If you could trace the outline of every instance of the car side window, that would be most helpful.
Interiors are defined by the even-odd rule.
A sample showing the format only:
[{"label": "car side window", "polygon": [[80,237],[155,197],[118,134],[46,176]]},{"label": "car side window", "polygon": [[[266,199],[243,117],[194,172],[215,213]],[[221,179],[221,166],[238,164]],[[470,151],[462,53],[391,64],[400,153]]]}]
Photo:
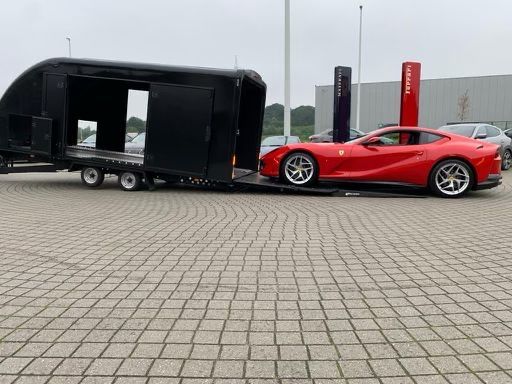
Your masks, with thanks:
[{"label": "car side window", "polygon": [[420,133],[419,144],[426,144],[433,143],[442,139],[443,137],[439,135],[431,133],[423,132]]},{"label": "car side window", "polygon": [[480,134],[486,134],[487,136],[487,131],[485,126],[480,126],[482,127],[479,127],[475,134],[475,136],[479,135]]},{"label": "car side window", "polygon": [[390,132],[380,135],[380,143],[377,145],[386,146],[412,145],[418,144],[418,133],[409,131],[393,131],[395,132]]},{"label": "car side window", "polygon": [[488,138],[491,137],[496,137],[500,135],[500,130],[492,126],[486,126],[486,133]]}]

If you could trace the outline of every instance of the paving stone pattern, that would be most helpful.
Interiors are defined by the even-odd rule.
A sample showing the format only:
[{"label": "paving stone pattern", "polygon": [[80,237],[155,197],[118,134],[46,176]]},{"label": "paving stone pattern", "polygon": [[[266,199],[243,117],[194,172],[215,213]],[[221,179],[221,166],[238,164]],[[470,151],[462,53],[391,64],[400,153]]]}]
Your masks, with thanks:
[{"label": "paving stone pattern", "polygon": [[0,175],[0,383],[162,384],[213,383],[295,384],[374,383],[429,383],[512,383],[512,172],[507,173],[501,187],[456,200],[433,198],[347,198],[254,193],[231,194],[209,191],[166,189],[129,193],[118,190],[114,179],[110,179],[95,191],[81,186],[78,174]]}]

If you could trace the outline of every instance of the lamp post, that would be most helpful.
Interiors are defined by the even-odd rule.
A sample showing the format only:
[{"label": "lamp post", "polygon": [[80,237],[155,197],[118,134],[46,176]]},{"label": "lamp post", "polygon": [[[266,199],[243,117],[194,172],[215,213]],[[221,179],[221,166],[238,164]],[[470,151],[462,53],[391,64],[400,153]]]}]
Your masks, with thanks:
[{"label": "lamp post", "polygon": [[285,90],[284,113],[284,136],[290,136],[291,132],[291,120],[290,97],[290,0],[285,0]]},{"label": "lamp post", "polygon": [[363,6],[361,5],[359,6],[360,12],[359,37],[359,46],[358,69],[358,73],[357,96],[356,119],[356,129],[360,130],[360,113],[361,105],[360,107],[361,93],[361,62],[362,40],[362,24]]},{"label": "lamp post", "polygon": [[68,46],[69,56],[71,59],[71,39],[70,37],[66,37],[67,42],[68,40]]}]

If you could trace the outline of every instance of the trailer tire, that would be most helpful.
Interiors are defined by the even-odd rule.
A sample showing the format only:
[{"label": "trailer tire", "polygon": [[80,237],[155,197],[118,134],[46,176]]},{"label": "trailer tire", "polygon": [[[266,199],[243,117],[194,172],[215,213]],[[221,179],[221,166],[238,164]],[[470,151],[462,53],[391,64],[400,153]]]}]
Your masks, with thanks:
[{"label": "trailer tire", "polygon": [[118,183],[121,189],[125,191],[137,191],[141,188],[142,182],[142,178],[140,174],[135,172],[126,171],[120,173],[118,177]]},{"label": "trailer tire", "polygon": [[103,182],[105,177],[104,173],[100,168],[92,167],[84,167],[81,171],[81,177],[82,183],[88,187],[94,188],[100,186]]}]

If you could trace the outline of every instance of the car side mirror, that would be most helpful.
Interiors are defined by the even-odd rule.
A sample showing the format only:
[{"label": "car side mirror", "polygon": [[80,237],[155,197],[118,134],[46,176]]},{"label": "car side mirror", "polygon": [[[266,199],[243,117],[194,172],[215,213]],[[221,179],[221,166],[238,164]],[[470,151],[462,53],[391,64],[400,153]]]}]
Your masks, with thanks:
[{"label": "car side mirror", "polygon": [[485,133],[477,133],[475,137],[475,139],[483,139],[487,138],[487,134]]},{"label": "car side mirror", "polygon": [[365,146],[377,144],[380,144],[381,142],[381,138],[377,136],[373,136],[375,137],[372,137],[362,143]]}]

